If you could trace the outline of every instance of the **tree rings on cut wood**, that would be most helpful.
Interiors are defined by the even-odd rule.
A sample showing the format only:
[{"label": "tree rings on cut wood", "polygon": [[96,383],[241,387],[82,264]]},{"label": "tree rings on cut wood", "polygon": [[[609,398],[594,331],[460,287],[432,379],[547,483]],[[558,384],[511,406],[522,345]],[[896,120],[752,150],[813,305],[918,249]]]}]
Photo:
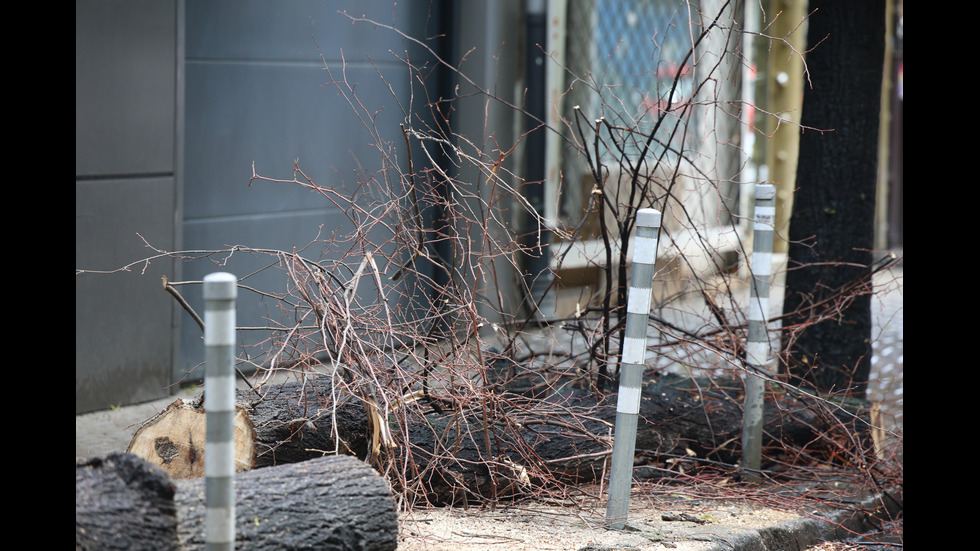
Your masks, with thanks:
[{"label": "tree rings on cut wood", "polygon": [[[206,415],[204,410],[185,400],[179,399],[145,423],[136,431],[127,451],[161,467],[174,479],[203,477],[205,473]],[[254,465],[256,453],[255,430],[250,418],[242,408],[238,407],[235,414],[234,431],[236,472],[250,470]]]}]

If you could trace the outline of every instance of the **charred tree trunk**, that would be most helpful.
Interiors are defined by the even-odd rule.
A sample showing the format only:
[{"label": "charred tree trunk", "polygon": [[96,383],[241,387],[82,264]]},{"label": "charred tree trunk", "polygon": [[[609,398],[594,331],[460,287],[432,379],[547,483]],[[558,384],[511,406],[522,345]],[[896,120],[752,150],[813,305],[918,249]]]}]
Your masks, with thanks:
[{"label": "charred tree trunk", "polygon": [[800,140],[797,178],[789,234],[789,258],[784,305],[784,325],[789,331],[783,345],[787,352],[788,374],[820,392],[847,393],[858,398],[865,395],[871,360],[871,271],[874,228],[878,123],[884,54],[884,1],[854,3],[838,0],[811,1],[808,37],[810,47],[806,59],[810,88],[805,90],[801,121],[805,129]]},{"label": "charred tree trunk", "polygon": [[[235,477],[237,547],[251,549],[308,549],[344,551],[391,551],[397,548],[398,521],[393,499],[387,484],[370,466],[350,456],[329,456],[298,463],[239,473]],[[95,458],[76,462],[76,550],[142,549],[187,551],[205,548],[206,478],[172,480],[162,470],[131,454],[115,454],[102,458]]]}]

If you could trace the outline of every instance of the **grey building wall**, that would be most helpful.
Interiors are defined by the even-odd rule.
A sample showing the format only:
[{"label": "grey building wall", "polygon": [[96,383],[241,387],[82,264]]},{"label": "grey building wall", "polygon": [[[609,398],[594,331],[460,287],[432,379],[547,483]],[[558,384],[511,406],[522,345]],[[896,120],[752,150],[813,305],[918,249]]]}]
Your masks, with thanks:
[{"label": "grey building wall", "polygon": [[[220,251],[236,245],[289,251],[353,228],[342,208],[316,193],[291,184],[251,181],[252,167],[263,176],[292,180],[294,161],[318,183],[344,195],[375,175],[383,162],[377,144],[388,141],[401,148],[400,128],[410,109],[424,110],[423,90],[401,58],[408,54],[436,86],[433,62],[396,32],[368,23],[354,23],[339,11],[373,19],[434,43],[437,25],[446,25],[444,1],[370,2],[350,0],[273,2],[217,0],[76,1],[76,270],[112,270],[154,255],[139,236],[167,251]],[[200,281],[208,273],[221,270],[245,276],[250,287],[275,292],[286,290],[285,274],[265,256],[238,253],[178,262],[165,258],[118,273],[76,273],[76,413],[154,399],[203,376],[203,343],[200,329],[161,287],[161,275],[173,281]],[[471,48],[467,70],[483,86],[513,100],[520,20],[519,1],[456,5],[455,59]],[[515,141],[515,113],[492,105],[489,120],[483,117],[485,98],[459,102],[458,131],[482,138],[491,133],[504,144]],[[239,294],[238,325],[263,326],[280,317],[273,300],[244,290]],[[199,285],[179,287],[194,309],[203,314]],[[269,333],[250,331],[240,333],[248,345],[261,342]],[[343,78],[350,87],[345,98],[330,80]],[[451,79],[428,92],[441,94],[454,89]],[[314,245],[303,253],[316,259],[320,254]]]},{"label": "grey building wall", "polygon": [[[235,245],[286,251],[303,248],[305,257],[336,261],[347,247],[319,243],[306,247],[317,238],[329,242],[334,233],[349,234],[354,228],[341,205],[296,184],[250,181],[253,168],[264,177],[292,180],[295,161],[317,184],[344,196],[353,193],[384,165],[377,143],[391,142],[401,151],[400,123],[406,120],[412,78],[408,66],[392,54],[403,56],[410,44],[395,32],[366,23],[354,23],[340,11],[391,25],[412,36],[420,36],[428,14],[428,2],[299,1],[286,3],[251,1],[212,0],[187,3],[185,196],[183,225],[185,250],[219,250]],[[239,326],[266,327],[283,319],[276,299],[243,290],[238,301]],[[200,280],[209,272],[223,270],[243,277],[276,262],[268,255],[237,254],[223,267],[207,261],[184,264],[184,280]],[[181,332],[182,352],[175,374],[176,379],[200,378],[203,347],[201,330],[185,318]],[[276,266],[258,272],[246,281],[249,286],[276,294],[287,290],[286,272]],[[272,334],[265,331],[241,331],[241,343],[247,346],[265,342]],[[187,290],[191,304],[201,309],[200,287]],[[345,79],[346,98],[331,81]],[[362,260],[358,249],[349,257],[352,264]],[[252,357],[259,365],[269,357]],[[391,236],[378,235],[378,242]]]},{"label": "grey building wall", "polygon": [[[483,2],[460,2],[455,4],[453,47],[460,72],[466,75],[452,88],[457,96],[454,102],[453,132],[467,139],[456,141],[461,150],[486,164],[495,161],[501,151],[510,153],[497,173],[511,186],[520,187],[519,177],[524,171],[523,145],[518,143],[524,124],[523,114],[512,107],[524,105],[523,54],[524,18],[523,3],[517,0],[488,0]],[[482,337],[492,337],[495,333],[492,324],[512,320],[521,313],[522,294],[518,269],[511,263],[491,255],[501,247],[513,247],[512,237],[523,220],[522,209],[499,199],[500,190],[475,163],[460,162],[455,175],[467,191],[453,199],[467,204],[466,208],[475,213],[484,212],[478,201],[485,205],[492,203],[502,211],[487,219],[485,229],[480,224],[468,225],[465,220],[456,222],[461,232],[467,234],[472,255],[463,254],[455,261],[480,264],[476,269],[463,268],[458,272],[479,274],[478,280],[466,282],[473,285],[478,313],[490,323],[482,328]]]},{"label": "grey building wall", "polygon": [[[159,248],[172,249],[177,241],[177,166],[175,141],[177,124],[178,26],[178,2],[153,0],[99,1],[78,0],[76,10],[76,269],[113,270],[150,254],[140,236]],[[172,300],[161,290],[160,276],[174,277],[174,262],[160,260],[142,277],[137,266],[130,272],[76,275],[76,413],[143,401],[165,395],[170,384],[175,340]]]},{"label": "grey building wall", "polygon": [[[121,272],[116,269],[156,254],[143,241],[166,251],[217,250],[236,245],[289,251],[352,228],[345,213],[327,199],[295,185],[250,182],[253,167],[267,177],[291,179],[294,161],[319,183],[343,195],[355,189],[381,166],[379,139],[401,141],[399,123],[405,120],[412,83],[407,65],[393,56],[420,55],[396,32],[366,23],[354,23],[339,11],[393,25],[408,35],[425,37],[423,26],[438,21],[438,5],[426,1],[380,2],[305,0],[285,3],[206,0],[187,2],[80,0],[76,2],[76,413],[154,399],[173,391],[182,383],[202,377],[203,344],[200,329],[161,287],[161,275],[172,281],[199,281],[208,273],[221,270],[244,276],[268,264],[270,259],[240,254],[226,263],[162,259]],[[239,325],[261,326],[278,317],[273,300],[243,291],[239,303]],[[286,288],[282,271],[269,268],[250,276],[248,285],[276,293]],[[199,285],[179,287],[197,313],[204,313]],[[329,81],[344,78],[351,94],[345,99]],[[245,342],[261,342],[268,334],[244,332]],[[316,259],[320,253],[313,246],[304,251]]]}]

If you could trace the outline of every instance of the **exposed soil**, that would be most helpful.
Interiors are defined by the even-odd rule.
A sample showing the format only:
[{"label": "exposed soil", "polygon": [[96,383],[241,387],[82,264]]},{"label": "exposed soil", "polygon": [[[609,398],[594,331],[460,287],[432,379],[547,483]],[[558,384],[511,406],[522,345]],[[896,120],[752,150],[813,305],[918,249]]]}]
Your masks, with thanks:
[{"label": "exposed soil", "polygon": [[[449,508],[417,509],[400,515],[399,551],[501,550],[582,551],[675,549],[680,550],[706,550],[742,548],[761,549],[806,549],[814,551],[844,551],[901,549],[901,546],[874,546],[842,542],[822,543],[814,528],[802,528],[803,524],[819,518],[817,510],[827,511],[813,501],[788,499],[784,507],[767,506],[753,501],[754,491],[748,490],[740,498],[737,490],[725,493],[730,496],[708,499],[683,494],[683,489],[641,487],[635,488],[625,530],[606,529],[604,501],[592,497],[600,490],[596,487],[582,488],[593,495],[562,503],[531,500],[492,508]],[[856,535],[859,541],[882,540],[881,534]],[[891,541],[900,541],[901,534],[892,530]]]},{"label": "exposed soil", "polygon": [[720,538],[718,528],[761,528],[800,517],[792,513],[726,502],[710,503],[679,498],[659,500],[636,498],[631,508],[626,529],[620,531],[605,529],[605,509],[594,500],[574,506],[558,506],[532,502],[499,507],[495,509],[437,509],[417,510],[402,515],[402,529],[399,541],[399,551],[518,550],[691,549],[712,549],[712,542]]}]

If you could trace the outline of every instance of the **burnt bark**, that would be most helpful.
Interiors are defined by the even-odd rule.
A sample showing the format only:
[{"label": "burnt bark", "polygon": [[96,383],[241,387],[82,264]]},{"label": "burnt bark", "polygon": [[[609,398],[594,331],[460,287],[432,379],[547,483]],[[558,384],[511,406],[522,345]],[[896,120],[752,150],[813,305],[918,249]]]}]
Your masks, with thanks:
[{"label": "burnt bark", "polygon": [[247,409],[256,433],[256,453],[254,468],[303,461],[309,458],[338,453],[366,458],[369,442],[367,409],[362,401],[334,388],[329,378],[319,377],[302,382],[293,382],[261,389],[257,392],[239,392],[239,402]]},{"label": "burnt bark", "polygon": [[874,226],[879,109],[884,57],[884,0],[855,3],[838,0],[811,1],[806,63],[809,88],[805,90],[801,118],[804,130],[801,136],[796,184],[789,234],[789,263],[784,301],[784,326],[789,330],[783,342],[787,358],[786,372],[797,381],[821,392],[846,393],[857,398],[865,396],[871,355],[871,272]]},{"label": "burnt bark", "polygon": [[[435,503],[468,503],[512,497],[541,488],[553,487],[554,480],[573,484],[600,481],[613,445],[613,429],[616,418],[616,395],[609,395],[597,402],[591,390],[574,390],[529,400],[505,395],[467,411],[409,415],[400,440],[407,443],[410,454],[401,450],[387,458],[411,497]],[[667,459],[679,459],[736,469],[741,457],[742,410],[744,398],[742,381],[699,380],[669,375],[647,379],[642,390],[636,445],[638,460],[664,463]],[[772,456],[764,458],[763,468],[771,467],[774,457],[786,462],[794,454],[830,459],[838,451],[838,442],[855,432],[855,426],[866,424],[867,414],[838,407],[809,396],[784,392],[770,392],[766,403],[763,446]]]}]

